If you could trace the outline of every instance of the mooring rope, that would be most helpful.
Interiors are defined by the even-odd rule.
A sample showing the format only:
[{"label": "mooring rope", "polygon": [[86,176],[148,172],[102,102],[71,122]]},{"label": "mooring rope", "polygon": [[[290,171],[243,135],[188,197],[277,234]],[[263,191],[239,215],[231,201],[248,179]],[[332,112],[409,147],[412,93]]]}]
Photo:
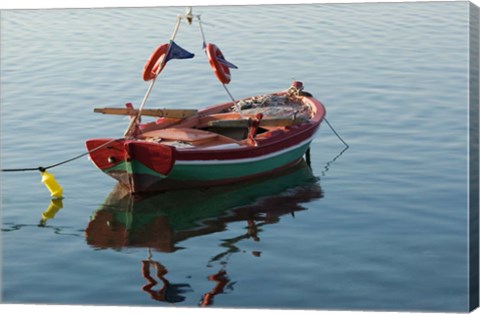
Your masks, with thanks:
[{"label": "mooring rope", "polygon": [[324,119],[325,121],[330,128],[334,133],[347,148],[350,146],[341,138],[341,137],[336,131],[333,127],[328,121],[325,117]]},{"label": "mooring rope", "polygon": [[13,172],[30,171],[34,171],[39,170],[37,171],[43,172],[48,169],[56,167],[78,159],[98,150],[116,141],[123,139],[124,138],[117,138],[119,139],[114,139],[107,142],[93,149],[69,159],[50,165],[46,167],[39,166],[39,167],[24,168],[2,169],[0,170],[3,172]]}]

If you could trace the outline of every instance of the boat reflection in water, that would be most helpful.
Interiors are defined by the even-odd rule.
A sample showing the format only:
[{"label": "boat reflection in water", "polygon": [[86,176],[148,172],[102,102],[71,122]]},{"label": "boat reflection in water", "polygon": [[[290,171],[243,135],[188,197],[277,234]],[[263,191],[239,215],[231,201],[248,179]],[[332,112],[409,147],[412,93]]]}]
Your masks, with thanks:
[{"label": "boat reflection in water", "polygon": [[[209,263],[220,261],[223,266],[218,272],[207,278],[216,284],[212,290],[204,294],[199,304],[203,306],[212,304],[214,296],[223,292],[229,286],[230,280],[225,269],[226,261],[231,254],[240,251],[234,244],[245,239],[259,240],[259,227],[278,222],[281,216],[306,209],[300,205],[323,196],[318,180],[303,159],[298,164],[270,178],[218,187],[212,187],[203,189],[170,191],[140,198],[133,196],[125,189],[117,185],[101,206],[92,216],[86,230],[87,243],[92,247],[105,249],[146,248],[150,251],[148,258],[142,262],[142,273],[147,282],[142,288],[155,300],[173,303],[181,302],[186,298],[181,295],[191,290],[189,284],[172,284],[165,277],[168,271],[162,264],[152,259],[152,250],[163,252],[173,252],[180,248],[176,245],[185,239],[226,230],[227,223],[245,221],[248,232],[231,239],[222,240],[222,246],[226,251],[212,257]],[[154,290],[159,280],[162,287]],[[260,256],[261,252],[253,251],[253,255]]]}]

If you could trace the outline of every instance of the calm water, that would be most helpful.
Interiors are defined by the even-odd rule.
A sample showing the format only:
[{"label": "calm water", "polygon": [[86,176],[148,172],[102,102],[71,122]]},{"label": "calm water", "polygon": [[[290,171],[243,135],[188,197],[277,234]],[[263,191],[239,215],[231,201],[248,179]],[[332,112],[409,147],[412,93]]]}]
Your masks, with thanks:
[{"label": "calm water", "polygon": [[[468,302],[467,232],[468,2],[442,3],[400,3],[217,7],[194,8],[194,12],[202,15],[207,41],[216,43],[239,70],[234,70],[230,91],[237,98],[286,89],[295,78],[326,105],[328,119],[351,147],[340,155],[344,146],[324,123],[312,145],[312,170],[301,167],[279,178],[232,187],[167,194],[137,203],[111,195],[116,182],[99,172],[86,157],[51,170],[65,190],[63,204],[52,204],[38,172],[1,173],[2,225],[2,299],[6,303],[92,304],[109,305],[198,306],[202,301],[218,307],[450,311],[466,311]],[[84,141],[91,137],[120,137],[129,121],[121,117],[93,114],[93,107],[120,106],[129,101],[139,106],[148,85],[140,79],[144,62],[157,45],[167,41],[172,32],[176,13],[183,13],[183,8],[109,9],[5,11],[1,12],[1,168],[47,166],[84,152]],[[215,79],[202,52],[199,27],[182,24],[176,42],[197,55],[194,60],[171,60],[158,81],[147,107],[197,108],[229,100]],[[50,218],[39,228],[39,221],[45,211]]]}]

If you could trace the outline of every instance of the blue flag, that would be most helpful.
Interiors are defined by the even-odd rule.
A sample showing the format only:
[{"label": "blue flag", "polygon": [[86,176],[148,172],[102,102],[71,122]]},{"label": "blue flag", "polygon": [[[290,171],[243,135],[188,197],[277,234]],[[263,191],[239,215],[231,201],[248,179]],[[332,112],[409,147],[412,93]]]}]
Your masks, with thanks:
[{"label": "blue flag", "polygon": [[[232,63],[226,60],[225,57],[221,56],[217,56],[217,60],[222,64],[229,68],[239,69],[238,68],[238,67]],[[206,42],[204,41],[202,45],[202,49],[206,50]],[[205,52],[206,54],[206,51]]]},{"label": "blue flag", "polygon": [[218,61],[229,68],[233,68],[237,69],[239,68],[235,65],[226,60],[224,57],[219,57],[221,56],[217,57]]},{"label": "blue flag", "polygon": [[176,44],[174,41],[170,41],[170,44],[166,58],[165,63],[172,59],[189,59],[194,57],[194,54],[189,52]]}]

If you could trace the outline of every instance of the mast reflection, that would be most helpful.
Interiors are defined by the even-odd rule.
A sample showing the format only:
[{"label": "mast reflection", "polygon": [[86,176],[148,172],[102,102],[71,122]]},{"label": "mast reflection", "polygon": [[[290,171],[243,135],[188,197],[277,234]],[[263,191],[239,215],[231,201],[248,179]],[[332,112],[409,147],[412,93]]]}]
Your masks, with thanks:
[{"label": "mast reflection", "polygon": [[[151,258],[142,261],[142,276],[147,280],[147,284],[142,286],[142,290],[148,293],[151,297],[153,299],[157,301],[162,301],[172,303],[177,303],[181,302],[185,300],[185,298],[182,294],[193,291],[189,284],[172,284],[165,276],[168,272],[166,268],[161,264],[157,261],[152,260]],[[151,267],[155,272],[154,276],[156,276],[161,282],[161,287],[159,288],[154,287],[159,283],[155,279],[150,272]]]},{"label": "mast reflection", "polygon": [[222,269],[215,274],[208,276],[208,280],[216,282],[216,284],[214,288],[210,291],[204,294],[199,304],[201,306],[207,306],[213,304],[213,299],[215,295],[219,294],[224,293],[224,289],[230,281],[228,277],[227,276],[226,271]]}]

